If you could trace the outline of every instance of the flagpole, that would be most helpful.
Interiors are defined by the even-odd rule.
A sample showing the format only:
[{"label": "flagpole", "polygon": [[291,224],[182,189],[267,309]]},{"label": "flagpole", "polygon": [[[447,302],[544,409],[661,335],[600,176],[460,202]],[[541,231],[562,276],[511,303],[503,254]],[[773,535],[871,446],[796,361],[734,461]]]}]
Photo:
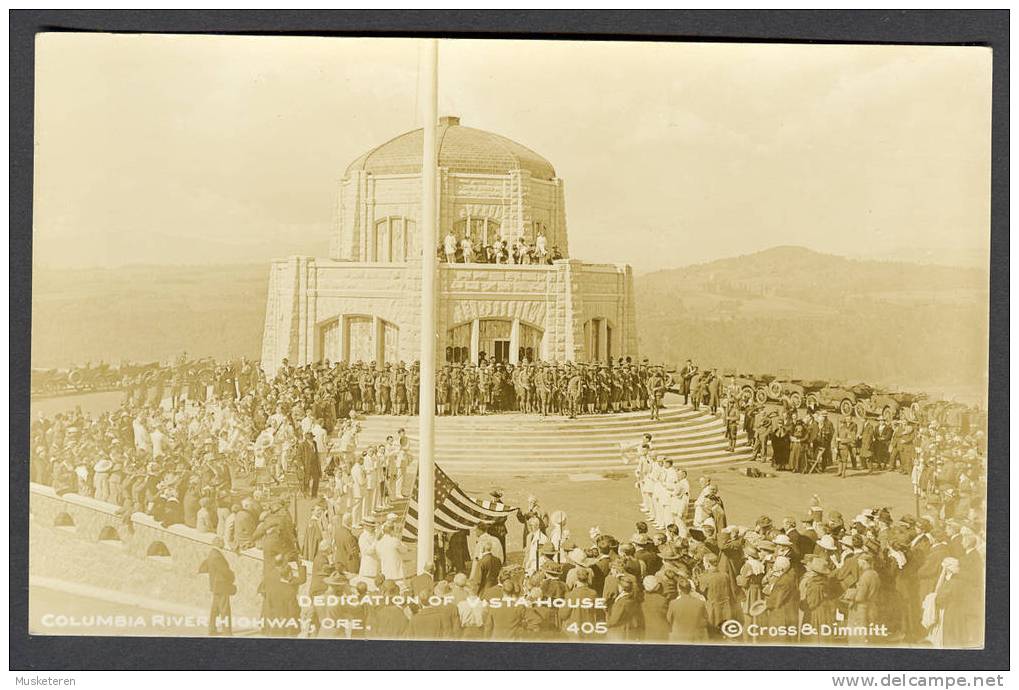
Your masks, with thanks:
[{"label": "flagpole", "polygon": [[434,557],[434,511],[435,507],[434,464],[436,300],[437,192],[437,135],[438,45],[436,39],[426,39],[423,48],[423,64],[424,96],[421,100],[423,128],[421,223],[422,273],[421,296],[419,427],[417,571],[421,572]]}]

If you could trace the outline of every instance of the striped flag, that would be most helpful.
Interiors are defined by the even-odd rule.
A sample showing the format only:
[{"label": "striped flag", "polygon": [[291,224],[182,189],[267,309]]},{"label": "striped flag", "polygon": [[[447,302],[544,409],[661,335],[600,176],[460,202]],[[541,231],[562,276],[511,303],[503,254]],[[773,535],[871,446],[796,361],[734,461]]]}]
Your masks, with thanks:
[{"label": "striped flag", "polygon": [[[517,510],[500,502],[486,500],[478,501],[469,496],[447,475],[436,464],[435,469],[435,502],[434,521],[436,531],[450,533],[471,528],[482,522],[490,522],[512,515]],[[417,542],[418,488],[416,482],[408,506],[403,526],[402,537],[403,542]]]}]

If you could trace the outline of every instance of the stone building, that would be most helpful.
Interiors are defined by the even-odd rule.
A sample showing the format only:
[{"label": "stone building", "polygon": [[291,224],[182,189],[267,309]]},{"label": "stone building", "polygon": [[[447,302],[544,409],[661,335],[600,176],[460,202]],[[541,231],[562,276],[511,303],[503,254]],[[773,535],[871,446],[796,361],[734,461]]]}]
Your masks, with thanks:
[{"label": "stone building", "polygon": [[[470,238],[474,246],[521,240],[534,247],[539,235],[564,258],[541,264],[440,263],[438,271],[438,359],[442,362],[488,359],[516,363],[523,359],[553,361],[605,361],[608,357],[637,356],[632,270],[627,264],[588,264],[570,257],[565,212],[564,185],[549,162],[524,146],[495,134],[459,125],[459,118],[443,117],[438,128],[438,237]],[[418,129],[399,136],[362,155],[346,168],[338,193],[338,224],[331,238],[329,259],[296,256],[271,262],[261,363],[267,374],[273,375],[285,357],[294,365],[320,360],[341,361],[411,362],[418,359],[421,258],[433,269],[440,247],[422,247],[418,230],[423,130]]]}]

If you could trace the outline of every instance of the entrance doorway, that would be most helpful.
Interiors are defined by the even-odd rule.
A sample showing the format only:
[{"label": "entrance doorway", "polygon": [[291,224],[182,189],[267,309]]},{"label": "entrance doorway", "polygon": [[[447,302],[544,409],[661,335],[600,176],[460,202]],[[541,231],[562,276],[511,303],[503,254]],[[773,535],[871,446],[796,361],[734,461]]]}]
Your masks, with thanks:
[{"label": "entrance doorway", "polygon": [[509,360],[510,344],[510,340],[506,339],[497,339],[493,341],[494,347],[494,358],[496,363],[507,363]]}]

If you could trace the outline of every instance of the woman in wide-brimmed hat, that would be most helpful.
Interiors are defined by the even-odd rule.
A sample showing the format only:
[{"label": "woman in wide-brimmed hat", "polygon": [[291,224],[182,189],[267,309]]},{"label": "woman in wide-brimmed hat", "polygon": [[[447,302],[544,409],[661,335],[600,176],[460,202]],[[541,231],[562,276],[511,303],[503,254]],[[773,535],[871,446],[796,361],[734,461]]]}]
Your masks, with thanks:
[{"label": "woman in wide-brimmed hat", "polygon": [[801,606],[805,612],[804,622],[809,623],[813,631],[811,637],[805,639],[819,644],[832,641],[830,633],[826,635],[822,634],[826,627],[831,628],[836,622],[836,610],[840,594],[839,589],[825,558],[815,556],[806,562],[806,573],[800,583]]}]

